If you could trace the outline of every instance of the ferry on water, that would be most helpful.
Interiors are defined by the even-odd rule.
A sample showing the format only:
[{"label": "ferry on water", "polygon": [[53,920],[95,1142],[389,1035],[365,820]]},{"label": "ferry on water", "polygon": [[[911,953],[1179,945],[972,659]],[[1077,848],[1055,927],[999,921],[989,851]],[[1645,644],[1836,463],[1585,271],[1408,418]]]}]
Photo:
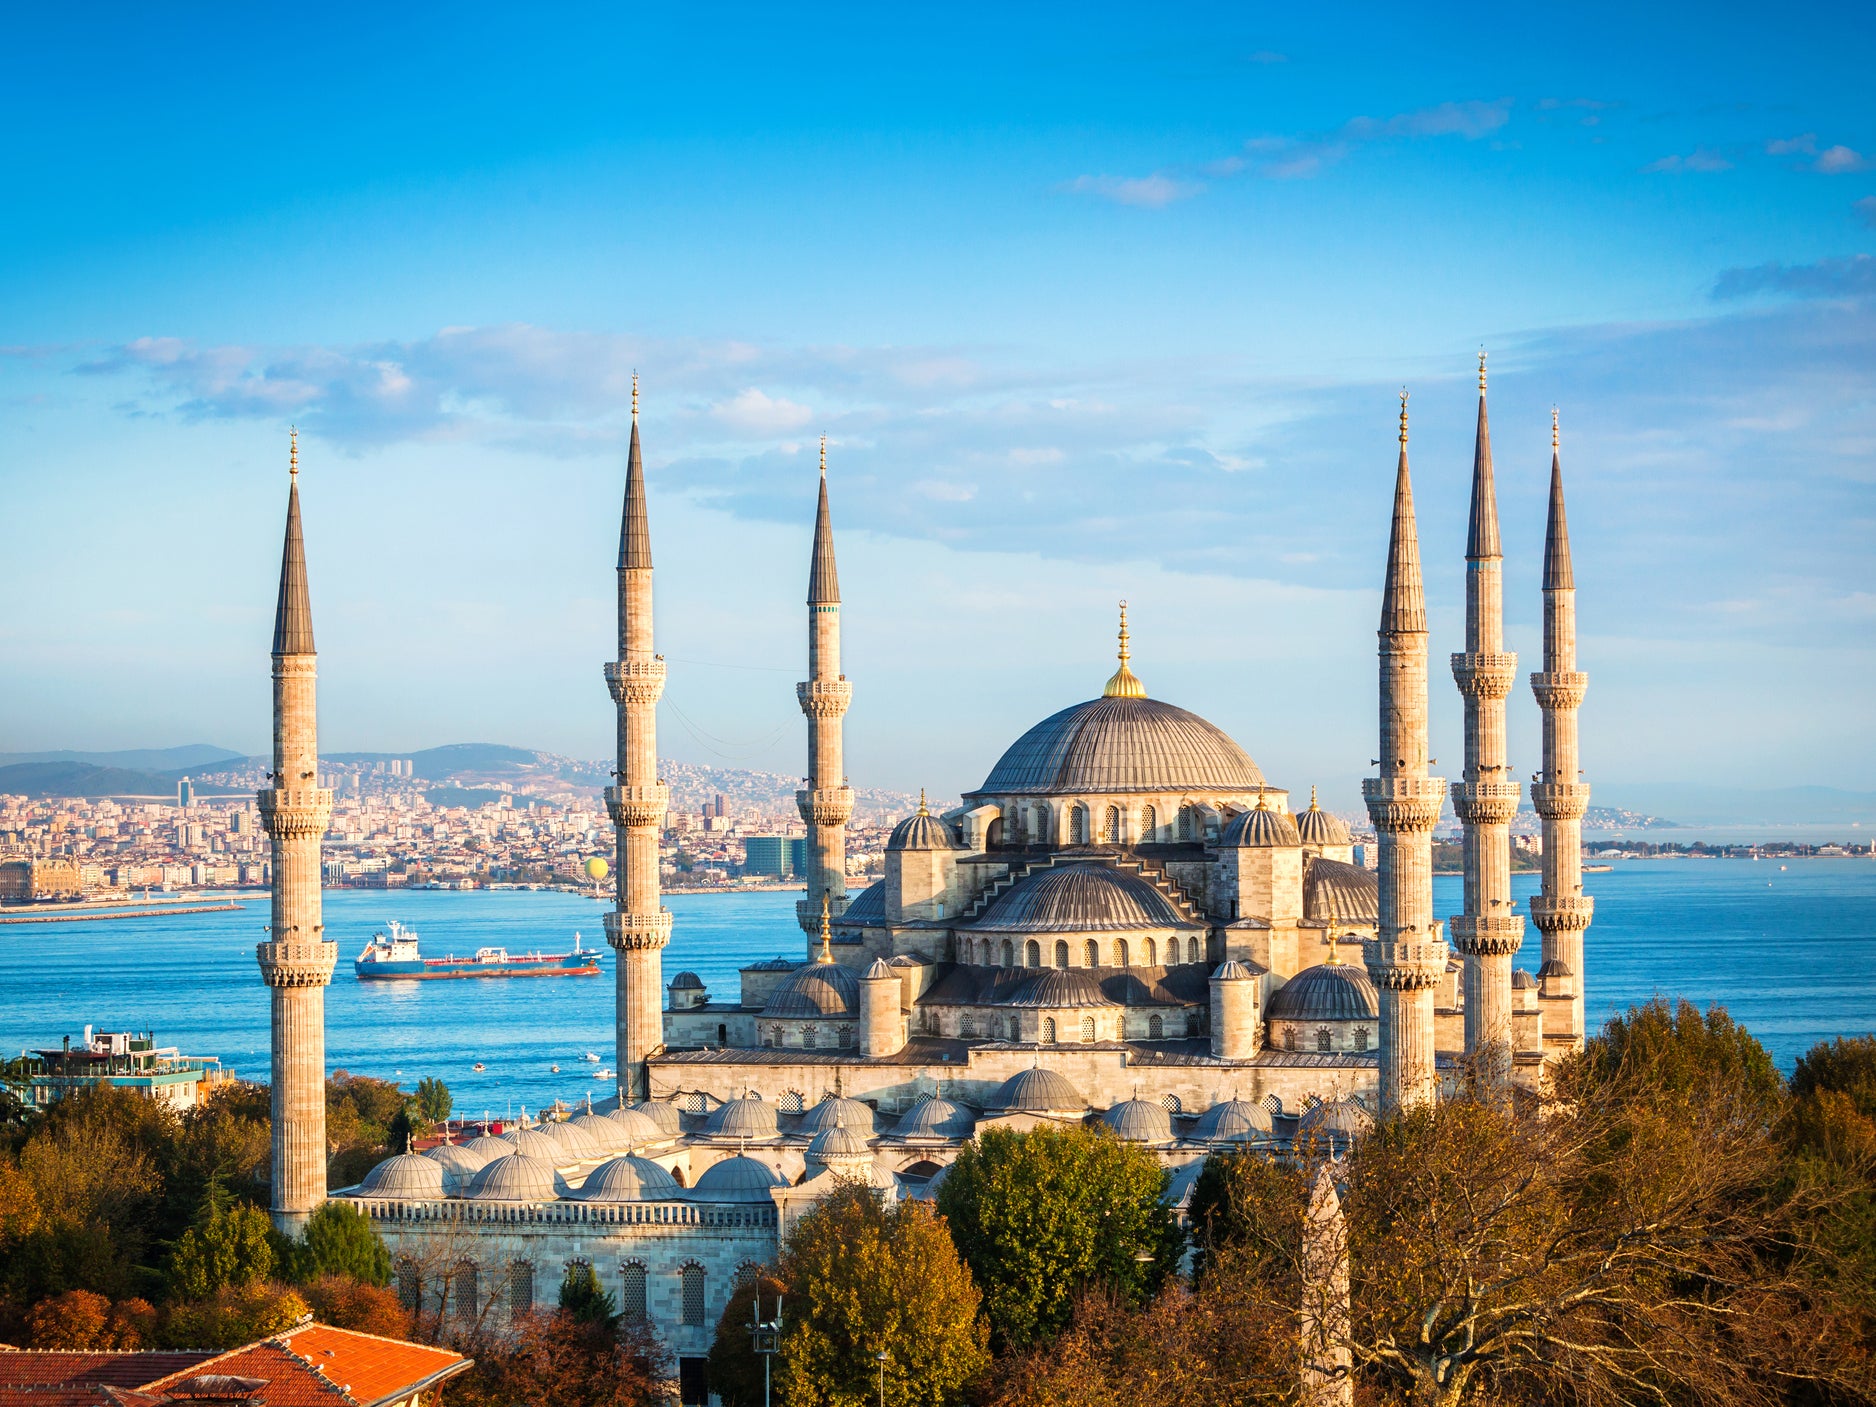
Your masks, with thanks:
[{"label": "ferry on water", "polygon": [[577,931],[572,952],[556,954],[531,953],[512,955],[504,948],[480,947],[473,957],[424,958],[420,955],[418,934],[393,920],[388,925],[389,932],[377,932],[355,960],[355,975],[360,979],[418,980],[452,978],[600,975],[597,952],[583,948]]}]

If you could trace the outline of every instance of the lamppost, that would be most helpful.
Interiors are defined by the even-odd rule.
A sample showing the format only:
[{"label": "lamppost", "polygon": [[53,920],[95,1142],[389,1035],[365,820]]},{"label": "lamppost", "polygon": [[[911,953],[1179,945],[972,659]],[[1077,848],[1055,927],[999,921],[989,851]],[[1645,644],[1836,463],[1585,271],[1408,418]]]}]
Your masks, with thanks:
[{"label": "lamppost", "polygon": [[774,1319],[765,1323],[760,1316],[761,1290],[758,1278],[752,1309],[752,1337],[755,1352],[764,1358],[764,1407],[769,1407],[771,1366],[772,1358],[778,1351],[782,1325],[782,1295],[778,1292]]},{"label": "lamppost", "polygon": [[883,1350],[876,1354],[876,1361],[878,1365],[879,1378],[878,1397],[878,1407],[884,1407],[884,1368],[890,1356],[887,1352]]}]

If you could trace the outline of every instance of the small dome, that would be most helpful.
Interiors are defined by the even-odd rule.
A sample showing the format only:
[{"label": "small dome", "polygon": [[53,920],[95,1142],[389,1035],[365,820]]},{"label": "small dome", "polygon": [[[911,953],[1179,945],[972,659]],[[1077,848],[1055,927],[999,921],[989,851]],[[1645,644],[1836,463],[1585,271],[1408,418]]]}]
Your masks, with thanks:
[{"label": "small dome", "polygon": [[858,1015],[858,978],[851,968],[835,961],[815,961],[799,967],[775,989],[764,1009],[764,1016],[771,1017],[813,1018]]},{"label": "small dome", "polygon": [[466,1191],[476,1173],[490,1161],[490,1157],[465,1145],[445,1143],[428,1150],[422,1156],[438,1163],[443,1171],[443,1184],[447,1195],[461,1195]]},{"label": "small dome", "polygon": [[1288,816],[1260,805],[1235,817],[1223,832],[1222,843],[1225,847],[1240,848],[1294,847],[1302,844],[1296,825]]},{"label": "small dome", "polygon": [[653,1161],[633,1156],[622,1156],[602,1164],[589,1175],[582,1186],[570,1194],[573,1198],[591,1202],[625,1202],[673,1199],[683,1195],[673,1175]]},{"label": "small dome", "polygon": [[1352,837],[1348,827],[1340,818],[1320,808],[1312,786],[1310,806],[1295,817],[1296,827],[1301,841],[1307,845],[1330,846],[1344,846],[1352,844]]},{"label": "small dome", "polygon": [[949,851],[956,848],[952,833],[943,821],[927,813],[922,804],[920,811],[900,822],[892,831],[886,847],[888,851]]},{"label": "small dome", "polygon": [[775,1137],[778,1131],[777,1112],[773,1105],[760,1100],[746,1097],[727,1101],[709,1114],[704,1131],[708,1135],[726,1138],[746,1138],[765,1139]]},{"label": "small dome", "polygon": [[[672,1135],[661,1128],[652,1116],[639,1107],[627,1106],[608,1113],[604,1118],[617,1127],[619,1141],[613,1146],[630,1147],[662,1141]],[[675,1109],[668,1105],[663,1105],[668,1109],[675,1115]]]},{"label": "small dome", "polygon": [[494,1159],[475,1175],[468,1193],[471,1200],[507,1202],[541,1202],[555,1200],[567,1188],[550,1161],[515,1151],[507,1156]]},{"label": "small dome", "polygon": [[1201,1114],[1190,1136],[1194,1141],[1207,1143],[1256,1141],[1270,1136],[1273,1126],[1269,1110],[1260,1103],[1232,1099],[1212,1106]]},{"label": "small dome", "polygon": [[1170,1112],[1161,1104],[1135,1098],[1116,1104],[1102,1115],[1102,1120],[1122,1141],[1153,1144],[1170,1142],[1173,1136]]},{"label": "small dome", "polygon": [[876,957],[863,974],[862,980],[866,981],[887,980],[898,980],[897,976],[889,963],[883,958]]},{"label": "small dome", "polygon": [[1255,975],[1246,967],[1234,959],[1228,959],[1216,968],[1210,975],[1210,982],[1229,982],[1252,981]]},{"label": "small dome", "polygon": [[583,1113],[569,1120],[566,1127],[578,1129],[591,1141],[601,1154],[623,1149],[625,1145],[621,1127],[618,1122],[609,1116],[587,1113]]},{"label": "small dome", "polygon": [[1364,968],[1340,962],[1322,964],[1305,969],[1287,982],[1270,997],[1265,1015],[1272,1020],[1319,1021],[1378,1019],[1378,995]]},{"label": "small dome", "polygon": [[539,1131],[559,1145],[565,1151],[564,1156],[574,1161],[585,1161],[603,1157],[610,1149],[610,1140],[605,1144],[598,1143],[589,1132],[572,1121],[551,1121],[543,1124]]},{"label": "small dome", "polygon": [[1036,1067],[1020,1071],[1002,1084],[990,1098],[987,1107],[993,1113],[1084,1114],[1088,1107],[1087,1102],[1070,1081],[1054,1070]]},{"label": "small dome", "polygon": [[893,1130],[894,1137],[905,1138],[960,1140],[969,1138],[974,1131],[975,1121],[972,1115],[961,1106],[937,1096],[926,1095],[919,1098],[901,1117]]},{"label": "small dome", "polygon": [[513,1144],[506,1137],[483,1134],[460,1146],[482,1158],[484,1166],[489,1161],[509,1154],[515,1151]]},{"label": "small dome", "polygon": [[676,973],[668,984],[668,990],[675,991],[705,990],[705,984],[696,973],[687,970]]},{"label": "small dome", "polygon": [[628,1107],[651,1119],[661,1131],[670,1136],[676,1136],[682,1132],[681,1111],[671,1101],[654,1099],[639,1102]]},{"label": "small dome", "polygon": [[1316,1137],[1328,1139],[1333,1142],[1352,1139],[1373,1129],[1374,1119],[1361,1104],[1350,1098],[1337,1098],[1315,1105],[1300,1117],[1295,1137],[1300,1140]]},{"label": "small dome", "polygon": [[875,1128],[876,1118],[874,1110],[862,1102],[830,1093],[801,1117],[796,1132],[814,1134],[830,1129],[843,1122],[851,1129],[870,1132]]},{"label": "small dome", "polygon": [[808,1146],[805,1156],[810,1161],[826,1162],[831,1159],[858,1159],[871,1157],[866,1137],[844,1123],[838,1123],[817,1134]]},{"label": "small dome", "polygon": [[555,1166],[571,1160],[570,1151],[562,1141],[537,1128],[522,1128],[502,1136],[502,1140],[510,1146],[510,1150],[527,1156],[542,1159]]},{"label": "small dome", "polygon": [[1041,867],[1023,877],[989,904],[981,916],[967,925],[970,931],[981,933],[1073,933],[1171,928],[1184,930],[1201,927],[1183,918],[1166,895],[1141,876],[1095,860]]},{"label": "small dome", "polygon": [[995,1004],[1007,1007],[1056,1009],[1110,1007],[1119,1005],[1107,996],[1096,978],[1085,969],[1056,969],[1052,968],[1022,982]]},{"label": "small dome", "polygon": [[1521,968],[1514,970],[1512,978],[1512,986],[1514,990],[1535,990],[1538,985],[1537,981],[1529,971]]},{"label": "small dome", "polygon": [[440,1199],[446,1195],[444,1170],[440,1163],[424,1155],[408,1152],[388,1158],[371,1168],[359,1185],[359,1195],[401,1200],[421,1200]]},{"label": "small dome", "polygon": [[769,1202],[771,1189],[786,1185],[785,1181],[765,1164],[744,1156],[734,1156],[715,1163],[700,1176],[689,1194],[692,1200],[722,1202]]},{"label": "small dome", "polygon": [[1573,975],[1572,969],[1560,959],[1553,958],[1544,962],[1538,970],[1537,977],[1541,980],[1555,978],[1567,978]]}]

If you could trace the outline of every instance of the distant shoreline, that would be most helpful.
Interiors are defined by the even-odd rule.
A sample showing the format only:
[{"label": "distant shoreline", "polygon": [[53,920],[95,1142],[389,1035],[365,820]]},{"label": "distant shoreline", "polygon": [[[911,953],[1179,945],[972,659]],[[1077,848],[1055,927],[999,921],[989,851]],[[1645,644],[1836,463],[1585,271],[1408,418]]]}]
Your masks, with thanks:
[{"label": "distant shoreline", "polygon": [[217,903],[159,903],[141,904],[131,907],[76,908],[53,912],[34,912],[11,914],[0,912],[0,925],[18,925],[114,919],[130,919],[169,915],[184,915],[245,909],[247,904],[229,901]]}]

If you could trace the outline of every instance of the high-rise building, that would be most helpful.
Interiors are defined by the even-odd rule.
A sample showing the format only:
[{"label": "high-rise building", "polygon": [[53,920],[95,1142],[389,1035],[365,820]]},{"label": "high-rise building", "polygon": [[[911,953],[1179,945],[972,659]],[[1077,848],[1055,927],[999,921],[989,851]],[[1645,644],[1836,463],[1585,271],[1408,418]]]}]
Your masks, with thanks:
[{"label": "high-rise building", "polygon": [[803,843],[777,835],[758,835],[745,837],[745,874],[784,877],[793,874],[793,848]]},{"label": "high-rise building", "polygon": [[190,779],[186,775],[177,782],[177,804],[179,808],[187,808],[193,805],[194,799],[194,789]]}]

